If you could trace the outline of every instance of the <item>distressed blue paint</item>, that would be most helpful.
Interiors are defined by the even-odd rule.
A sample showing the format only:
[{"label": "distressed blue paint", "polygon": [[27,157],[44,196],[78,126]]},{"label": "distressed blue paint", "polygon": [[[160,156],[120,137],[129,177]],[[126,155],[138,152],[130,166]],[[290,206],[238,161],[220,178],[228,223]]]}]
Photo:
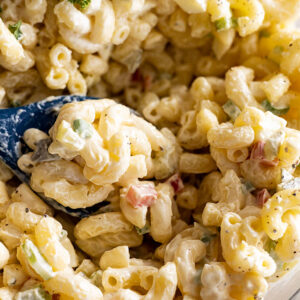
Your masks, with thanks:
[{"label": "distressed blue paint", "polygon": [[[83,101],[87,99],[96,99],[96,98],[72,95],[74,96],[63,96],[55,97],[21,107],[17,108],[4,109],[0,110],[0,158],[13,172],[21,181],[29,184],[30,178],[28,175],[20,170],[17,165],[17,161],[22,154],[22,149],[27,147],[22,142],[22,137],[25,131],[30,128],[37,128],[47,133],[55,121],[60,108],[67,103],[78,101]],[[40,195],[47,203],[56,209],[63,211],[71,215],[82,218],[89,215],[97,210],[109,202],[104,202],[82,209],[73,209],[63,206],[54,200]]]}]

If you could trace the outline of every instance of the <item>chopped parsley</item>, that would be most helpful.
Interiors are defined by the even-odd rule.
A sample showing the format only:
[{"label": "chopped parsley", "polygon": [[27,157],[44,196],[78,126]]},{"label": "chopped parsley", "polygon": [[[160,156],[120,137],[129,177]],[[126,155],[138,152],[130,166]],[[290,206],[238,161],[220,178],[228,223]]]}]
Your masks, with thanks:
[{"label": "chopped parsley", "polygon": [[290,107],[281,108],[277,108],[272,105],[269,101],[269,100],[265,99],[267,100],[264,100],[261,104],[264,109],[271,112],[276,115],[280,116],[285,114],[289,111]]},{"label": "chopped parsley", "polygon": [[74,5],[78,5],[81,9],[86,9],[89,5],[91,1],[92,0],[67,0],[70,2],[74,4]]},{"label": "chopped parsley", "polygon": [[12,25],[9,25],[8,27],[10,31],[15,37],[18,41],[22,36],[23,34],[21,30],[22,21],[20,19],[18,22]]}]

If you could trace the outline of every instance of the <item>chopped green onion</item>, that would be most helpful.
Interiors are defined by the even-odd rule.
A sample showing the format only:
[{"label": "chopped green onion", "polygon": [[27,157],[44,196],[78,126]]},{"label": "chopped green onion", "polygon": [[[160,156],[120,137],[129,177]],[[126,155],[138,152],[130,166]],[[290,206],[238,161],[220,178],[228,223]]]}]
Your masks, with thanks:
[{"label": "chopped green onion", "polygon": [[79,134],[79,136],[85,139],[90,138],[93,134],[93,128],[91,124],[82,119],[77,119],[73,121],[73,128],[75,132]]},{"label": "chopped green onion", "polygon": [[285,114],[289,111],[290,107],[280,108],[275,108],[269,101],[269,100],[265,99],[267,100],[264,100],[261,104],[264,109],[271,112],[276,115],[281,116],[279,115],[283,115]]},{"label": "chopped green onion", "polygon": [[143,235],[150,232],[150,228],[149,224],[147,224],[142,228],[140,228],[136,226],[135,227],[136,230],[139,235]]},{"label": "chopped green onion", "polygon": [[222,107],[225,112],[234,122],[237,117],[238,117],[241,112],[241,111],[238,106],[234,104],[231,100],[228,100]]},{"label": "chopped green onion", "polygon": [[259,33],[259,36],[260,38],[265,37],[270,37],[271,33],[269,31],[265,30],[261,30]]},{"label": "chopped green onion", "polygon": [[284,47],[282,46],[276,46],[273,48],[273,52],[276,54],[280,54],[284,51]]},{"label": "chopped green onion", "polygon": [[8,27],[10,31],[15,37],[18,41],[22,36],[23,34],[20,27],[21,27],[22,23],[22,22],[20,19],[18,22],[12,25],[9,25]]},{"label": "chopped green onion", "polygon": [[231,19],[229,19],[224,17],[222,18],[221,18],[215,21],[214,24],[217,31],[220,31],[225,30],[231,28],[232,24],[232,23]]},{"label": "chopped green onion", "polygon": [[25,255],[30,266],[33,268],[35,272],[41,276],[44,280],[48,280],[54,276],[54,273],[51,266],[48,263],[42,255],[37,247],[31,240],[27,239],[24,242],[21,247]]},{"label": "chopped green onion", "polygon": [[79,6],[82,9],[86,9],[89,5],[91,1],[92,0],[67,0],[70,2],[74,4]]},{"label": "chopped green onion", "polygon": [[27,290],[18,292],[15,297],[14,299],[17,300],[51,300],[52,298],[52,296],[48,293],[40,286],[39,286]]}]

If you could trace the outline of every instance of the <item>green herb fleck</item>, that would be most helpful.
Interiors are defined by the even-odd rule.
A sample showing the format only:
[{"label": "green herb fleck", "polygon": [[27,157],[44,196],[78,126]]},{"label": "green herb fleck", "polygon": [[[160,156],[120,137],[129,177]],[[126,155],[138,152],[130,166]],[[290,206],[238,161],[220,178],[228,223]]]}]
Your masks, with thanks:
[{"label": "green herb fleck", "polygon": [[22,23],[22,22],[20,19],[18,22],[12,25],[9,25],[8,27],[10,31],[15,37],[18,41],[22,36],[23,34],[20,27],[21,27]]},{"label": "green herb fleck", "polygon": [[277,244],[277,241],[271,240],[273,239],[268,239],[265,245],[265,249],[269,254],[270,252],[270,254],[274,252]]},{"label": "green herb fleck", "polygon": [[136,226],[135,227],[136,230],[139,235],[143,235],[150,232],[150,228],[149,224],[147,224],[142,228],[140,228]]},{"label": "green herb fleck", "polygon": [[222,107],[225,112],[234,122],[237,117],[238,117],[241,112],[241,111],[238,106],[234,104],[231,100],[228,100]]},{"label": "green herb fleck", "polygon": [[82,119],[77,119],[73,121],[73,128],[75,132],[79,134],[79,136],[85,139],[86,139],[90,138],[93,134],[93,129],[91,124],[86,121]]},{"label": "green herb fleck", "polygon": [[259,33],[259,37],[261,38],[266,37],[270,37],[271,33],[269,31],[265,30],[261,30]]},{"label": "green herb fleck", "polygon": [[68,233],[66,230],[62,229],[62,230],[59,237],[60,239],[61,240],[62,240],[67,237]]},{"label": "green herb fleck", "polygon": [[273,49],[273,52],[276,54],[280,54],[284,51],[284,47],[282,46],[277,46],[279,45],[275,46]]},{"label": "green herb fleck", "polygon": [[208,244],[212,239],[216,237],[216,234],[213,234],[209,235],[204,235],[201,239],[202,242]]},{"label": "green herb fleck", "polygon": [[289,110],[290,109],[289,107],[281,108],[277,108],[272,105],[269,101],[269,100],[265,99],[267,100],[264,100],[261,104],[264,109],[271,112],[276,115],[280,116],[286,114]]},{"label": "green herb fleck", "polygon": [[79,6],[82,9],[86,9],[89,5],[91,1],[92,0],[67,0],[70,2],[74,4]]},{"label": "green herb fleck", "polygon": [[250,193],[256,189],[252,184],[250,181],[244,181],[242,185],[242,191],[244,195],[245,193],[245,196],[248,192]]},{"label": "green herb fleck", "polygon": [[228,29],[232,26],[232,22],[231,19],[229,19],[224,17],[222,18],[221,18],[215,21],[214,24],[217,31],[222,31]]},{"label": "green herb fleck", "polygon": [[238,18],[232,17],[231,20],[231,27],[235,28],[238,27]]}]

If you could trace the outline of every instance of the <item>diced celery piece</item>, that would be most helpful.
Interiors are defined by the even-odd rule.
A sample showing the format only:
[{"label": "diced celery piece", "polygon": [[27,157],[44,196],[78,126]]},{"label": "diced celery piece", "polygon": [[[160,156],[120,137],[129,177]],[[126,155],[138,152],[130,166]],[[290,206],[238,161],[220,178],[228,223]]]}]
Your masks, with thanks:
[{"label": "diced celery piece", "polygon": [[278,108],[274,107],[269,101],[269,100],[265,99],[267,100],[264,100],[261,104],[264,109],[271,112],[276,115],[280,116],[285,114],[289,111],[290,107]]},{"label": "diced celery piece", "polygon": [[93,134],[93,128],[91,124],[82,119],[77,119],[73,121],[73,128],[76,133],[78,133],[79,136],[85,139],[90,138]]},{"label": "diced celery piece", "polygon": [[51,300],[52,298],[52,296],[48,293],[40,286],[39,286],[27,290],[18,292],[15,297],[14,299],[17,300]]},{"label": "diced celery piece", "polygon": [[237,117],[238,117],[241,112],[241,111],[238,106],[234,104],[231,100],[228,100],[222,107],[225,112],[234,122]]},{"label": "diced celery piece", "polygon": [[85,141],[75,132],[74,131],[69,123],[63,120],[59,126],[58,129],[56,137],[57,141],[61,142],[68,150],[77,151],[81,150],[84,146],[85,145]]},{"label": "diced celery piece", "polygon": [[42,255],[37,247],[31,240],[27,239],[26,239],[22,245],[22,249],[26,257],[29,264],[35,272],[41,276],[44,280],[48,280],[54,276],[54,273],[52,268],[45,259]]}]

